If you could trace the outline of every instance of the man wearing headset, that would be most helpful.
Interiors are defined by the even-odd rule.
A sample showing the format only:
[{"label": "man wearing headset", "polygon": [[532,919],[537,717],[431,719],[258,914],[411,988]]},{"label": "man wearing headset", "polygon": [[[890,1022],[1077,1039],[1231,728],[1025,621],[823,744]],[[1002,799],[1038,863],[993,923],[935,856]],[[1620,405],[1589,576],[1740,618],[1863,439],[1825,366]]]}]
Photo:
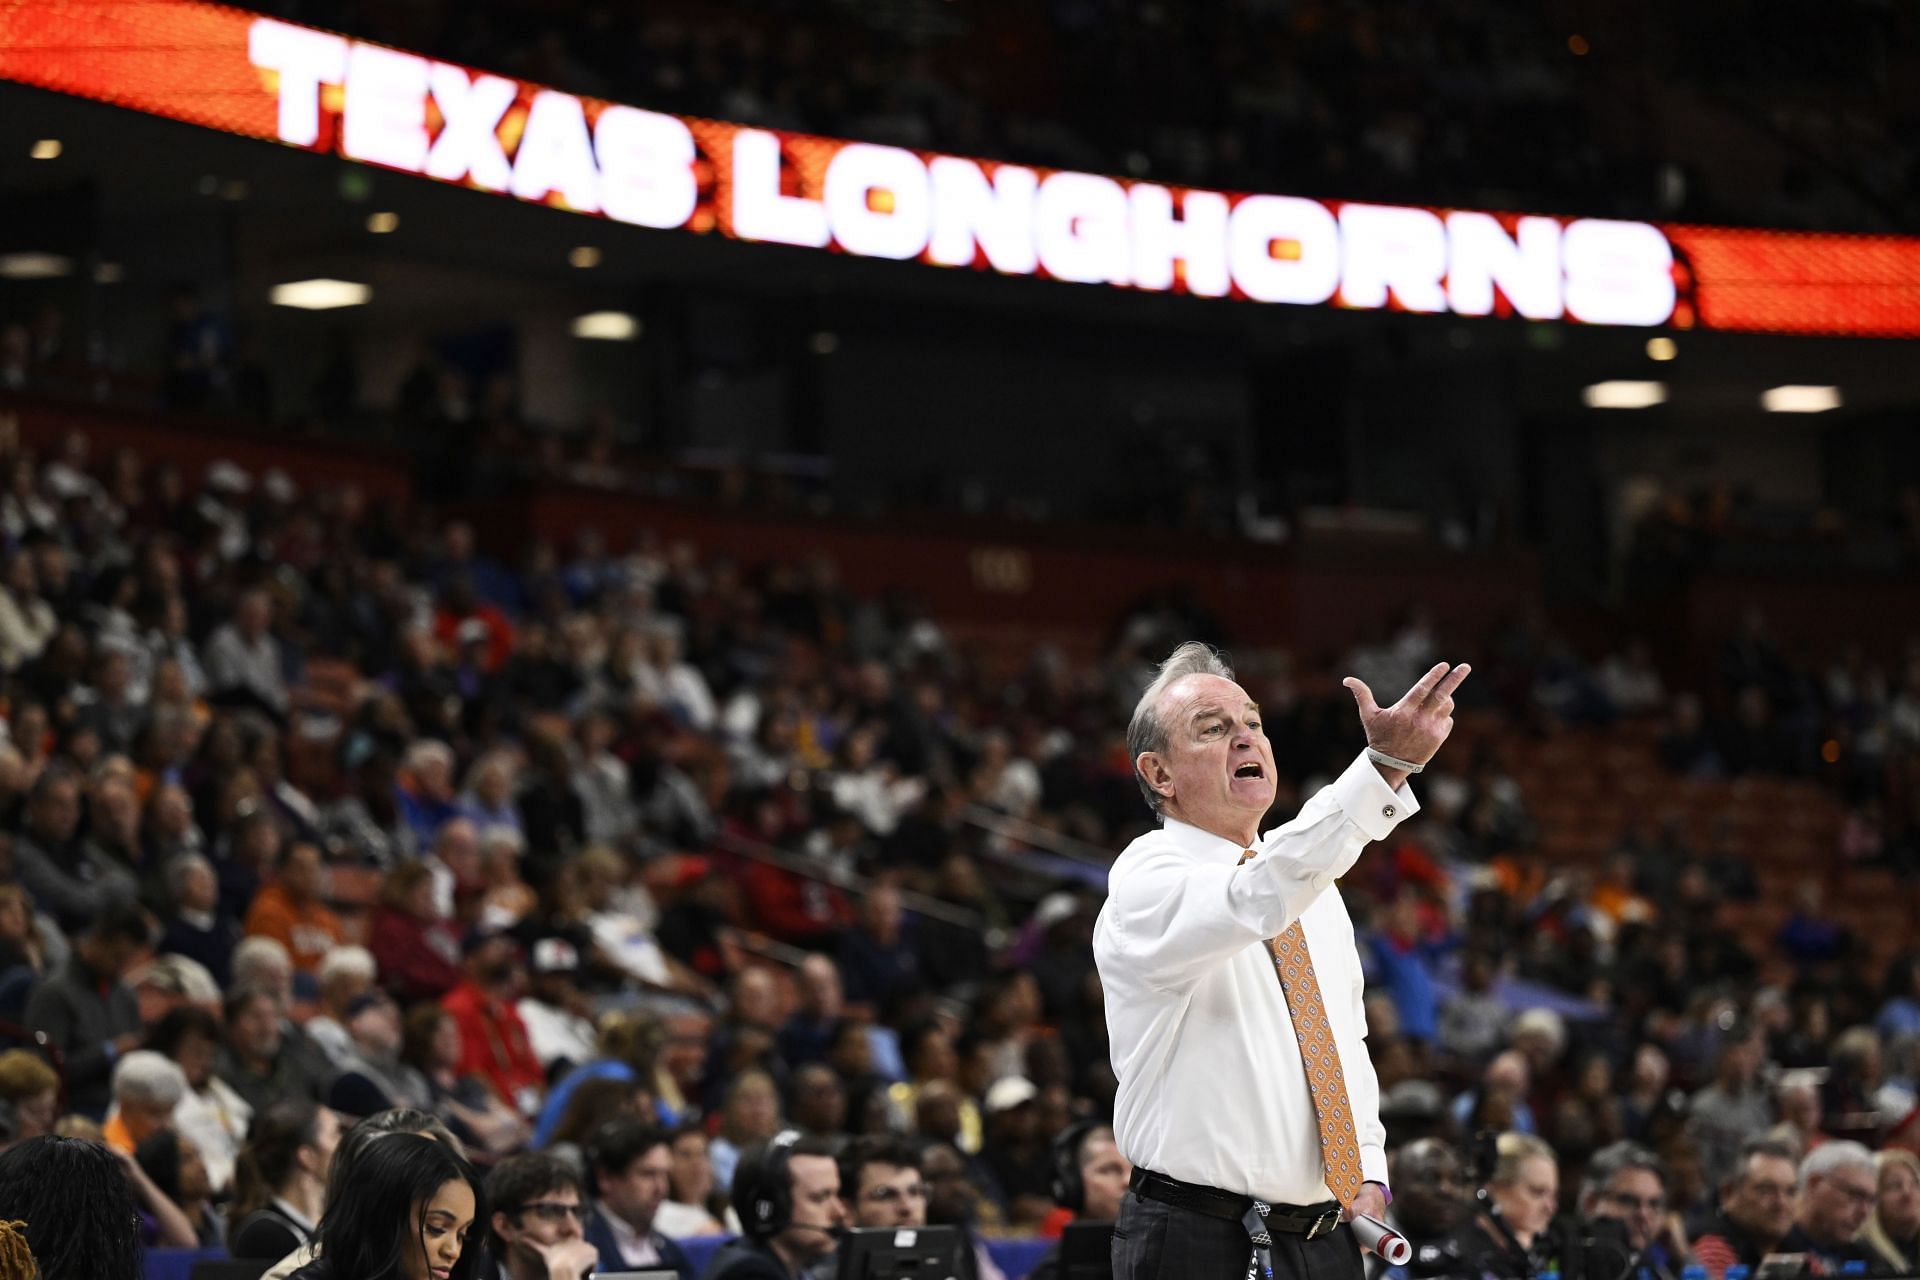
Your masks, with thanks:
[{"label": "man wearing headset", "polygon": [[[1057,1206],[1072,1214],[1071,1222],[1113,1223],[1128,1189],[1133,1166],[1119,1150],[1110,1124],[1093,1120],[1083,1120],[1069,1126],[1054,1138],[1050,1148],[1052,1193]],[[1060,1266],[1060,1247],[1056,1244],[1036,1265],[1027,1280],[1056,1280]]]},{"label": "man wearing headset", "polygon": [[742,1225],[743,1237],[716,1254],[704,1273],[703,1280],[802,1280],[813,1265],[833,1252],[848,1223],[833,1146],[826,1140],[787,1129],[765,1144],[758,1144],[744,1153],[734,1175],[730,1199]]}]

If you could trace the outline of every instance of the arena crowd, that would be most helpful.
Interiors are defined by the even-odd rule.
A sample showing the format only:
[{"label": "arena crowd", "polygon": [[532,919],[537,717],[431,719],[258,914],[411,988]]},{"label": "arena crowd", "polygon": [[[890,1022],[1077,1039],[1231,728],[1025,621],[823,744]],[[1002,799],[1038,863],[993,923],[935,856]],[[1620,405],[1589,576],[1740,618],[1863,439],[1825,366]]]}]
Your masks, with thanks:
[{"label": "arena crowd", "polygon": [[[492,557],[466,523],[223,463],[198,476],[73,435],[48,457],[15,448],[0,464],[0,651],[6,734],[0,749],[0,1036],[0,1119],[12,1145],[58,1133],[103,1144],[126,1172],[150,1243],[291,1254],[323,1215],[334,1151],[369,1119],[447,1135],[516,1206],[547,1206],[492,1241],[521,1261],[578,1242],[563,1191],[596,1205],[611,1248],[630,1258],[739,1229],[728,1194],[738,1166],[788,1125],[837,1156],[846,1220],[951,1222],[973,1240],[1057,1232],[1118,1202],[1127,1172],[1105,1128],[1115,1089],[1089,939],[1108,859],[1148,823],[1124,748],[1125,721],[1155,662],[1187,637],[1227,642],[1267,716],[1288,812],[1352,757],[1355,731],[1341,673],[1403,686],[1445,643],[1421,617],[1344,655],[1289,654],[1171,597],[1146,596],[1089,661],[961,642],[908,596],[858,597],[822,558],[742,565],[683,544],[531,546],[513,562]],[[1347,878],[1370,974],[1369,1042],[1395,1157],[1395,1214],[1437,1252],[1426,1274],[1704,1265],[1714,1278],[1780,1251],[1895,1275],[1920,1264],[1920,1000],[1914,956],[1852,927],[1822,896],[1866,868],[1907,897],[1920,842],[1920,660],[1793,653],[1752,618],[1704,681],[1660,669],[1640,644],[1585,657],[1536,619],[1479,638],[1485,678],[1443,763],[1417,782],[1426,810]],[[1526,764],[1548,744],[1578,755],[1640,742],[1665,779],[1748,779],[1752,804],[1814,779],[1840,818],[1808,836],[1791,911],[1752,927],[1767,882],[1733,837],[1700,848],[1684,815],[1617,811],[1597,859],[1569,864],[1541,834],[1557,798]],[[1462,1203],[1482,1183],[1502,1206],[1525,1260]],[[1085,1184],[1062,1204],[1054,1175],[1065,1162]]]}]

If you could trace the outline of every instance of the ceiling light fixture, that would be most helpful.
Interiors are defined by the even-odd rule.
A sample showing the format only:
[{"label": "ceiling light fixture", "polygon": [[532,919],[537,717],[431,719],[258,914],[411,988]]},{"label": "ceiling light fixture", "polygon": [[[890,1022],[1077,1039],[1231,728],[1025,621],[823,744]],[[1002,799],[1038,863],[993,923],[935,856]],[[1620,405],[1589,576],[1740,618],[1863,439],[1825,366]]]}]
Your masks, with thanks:
[{"label": "ceiling light fixture", "polygon": [[327,310],[363,305],[371,299],[372,289],[366,284],[327,278],[317,278],[275,285],[270,292],[270,300],[275,305],[308,310]]},{"label": "ceiling light fixture", "polygon": [[640,336],[641,326],[637,318],[628,313],[613,311],[603,311],[580,315],[573,320],[571,330],[574,337],[581,339],[611,341],[632,341]]},{"label": "ceiling light fixture", "polygon": [[1640,409],[1655,406],[1665,402],[1669,396],[1665,382],[1653,381],[1614,380],[1588,385],[1583,392],[1583,400],[1588,407],[1599,409]]},{"label": "ceiling light fixture", "polygon": [[1761,395],[1761,404],[1766,411],[1777,413],[1820,413],[1840,408],[1843,402],[1841,391],[1837,386],[1799,385],[1781,385],[1769,389]]}]

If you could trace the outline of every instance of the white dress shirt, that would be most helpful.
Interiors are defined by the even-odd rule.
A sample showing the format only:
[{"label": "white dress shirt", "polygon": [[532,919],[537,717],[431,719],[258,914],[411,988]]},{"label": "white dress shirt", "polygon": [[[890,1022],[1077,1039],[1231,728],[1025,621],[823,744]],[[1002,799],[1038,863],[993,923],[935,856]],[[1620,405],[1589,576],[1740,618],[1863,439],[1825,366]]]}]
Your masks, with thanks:
[{"label": "white dress shirt", "polygon": [[638,1231],[616,1214],[602,1210],[623,1263],[628,1267],[636,1269],[645,1266],[655,1266],[662,1262],[661,1255],[650,1234]]},{"label": "white dress shirt", "polygon": [[218,1192],[225,1192],[231,1184],[239,1151],[244,1142],[253,1114],[252,1107],[219,1078],[210,1076],[205,1090],[187,1089],[173,1111],[174,1128],[182,1136],[192,1140],[202,1156],[211,1186]]},{"label": "white dress shirt", "polygon": [[1300,920],[1336,1041],[1356,1125],[1364,1180],[1386,1184],[1387,1169],[1376,1079],[1365,1044],[1364,981],[1350,920],[1334,881],[1351,867],[1367,842],[1383,838],[1418,808],[1409,788],[1390,789],[1364,754],[1344,774],[1313,797],[1293,820],[1264,836],[1244,865],[1240,844],[1174,820],[1135,840],[1115,863],[1094,937],[1118,1088],[1114,1125],[1118,1147],[1134,1165],[1175,1178],[1281,1204],[1308,1205],[1329,1200],[1315,1114],[1288,1009],[1265,942]]}]

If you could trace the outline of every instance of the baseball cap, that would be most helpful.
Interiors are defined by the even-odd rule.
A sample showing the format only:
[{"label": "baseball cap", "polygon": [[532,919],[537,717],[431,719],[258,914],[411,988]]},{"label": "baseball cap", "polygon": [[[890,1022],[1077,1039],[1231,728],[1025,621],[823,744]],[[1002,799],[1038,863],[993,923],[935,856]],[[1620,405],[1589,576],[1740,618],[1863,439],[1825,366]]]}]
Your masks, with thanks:
[{"label": "baseball cap", "polygon": [[985,1110],[990,1114],[1010,1110],[1032,1102],[1038,1097],[1039,1091],[1033,1082],[1023,1077],[1009,1076],[996,1081],[987,1091],[984,1101]]}]

